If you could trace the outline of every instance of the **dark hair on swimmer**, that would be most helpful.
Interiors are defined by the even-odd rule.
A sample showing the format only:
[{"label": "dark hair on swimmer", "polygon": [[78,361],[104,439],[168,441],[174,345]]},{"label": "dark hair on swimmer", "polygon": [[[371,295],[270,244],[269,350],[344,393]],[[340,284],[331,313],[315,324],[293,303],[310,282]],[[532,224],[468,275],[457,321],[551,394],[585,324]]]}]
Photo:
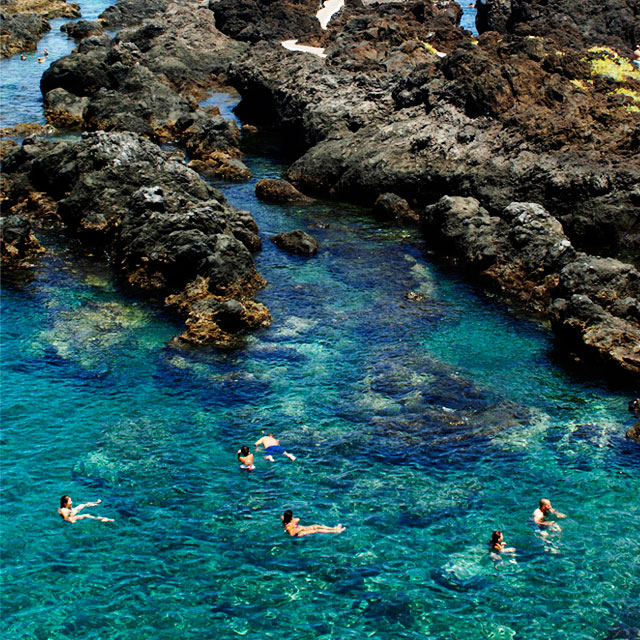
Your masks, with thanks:
[{"label": "dark hair on swimmer", "polygon": [[246,445],[242,445],[240,451],[240,455],[244,456],[243,457],[248,455],[250,452],[249,447]]},{"label": "dark hair on swimmer", "polygon": [[293,515],[292,510],[286,510],[283,515],[282,520],[283,520],[283,524],[286,525],[293,520]]},{"label": "dark hair on swimmer", "polygon": [[60,506],[61,508],[65,508],[67,504],[67,503],[70,499],[70,496],[66,495],[63,495],[60,499]]},{"label": "dark hair on swimmer", "polygon": [[500,530],[497,530],[492,533],[491,542],[491,544],[494,545],[498,544],[500,540],[500,538],[502,534]]}]

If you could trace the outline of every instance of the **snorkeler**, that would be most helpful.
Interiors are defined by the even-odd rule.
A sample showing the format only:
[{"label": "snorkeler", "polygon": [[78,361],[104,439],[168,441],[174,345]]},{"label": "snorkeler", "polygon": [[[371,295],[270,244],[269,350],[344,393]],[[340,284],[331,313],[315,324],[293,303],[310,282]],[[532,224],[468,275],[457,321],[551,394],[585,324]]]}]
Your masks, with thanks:
[{"label": "snorkeler", "polygon": [[335,527],[329,527],[317,524],[306,526],[299,525],[299,518],[294,518],[291,510],[286,510],[281,517],[285,531],[293,537],[300,537],[317,533],[342,533],[346,528],[340,524]]},{"label": "snorkeler", "polygon": [[492,533],[491,541],[489,543],[489,548],[491,552],[499,553],[502,552],[511,553],[515,553],[515,548],[511,547],[507,547],[502,533],[500,530],[497,530]]},{"label": "snorkeler", "polygon": [[101,502],[100,498],[95,502],[85,503],[81,504],[74,508],[71,498],[65,494],[60,500],[60,506],[58,509],[58,513],[66,522],[74,523],[83,519],[94,519],[103,522],[113,522],[113,519],[102,517],[97,517],[89,514],[77,515],[81,510],[87,507],[91,507],[98,506]]},{"label": "snorkeler", "polygon": [[[267,436],[263,435],[259,440],[254,443],[256,447],[263,445],[265,448],[265,459],[274,462],[273,454],[280,454],[284,455],[294,462],[297,458],[286,451],[280,444],[279,440],[275,438],[273,433],[270,432]],[[264,430],[262,432],[264,435]]]},{"label": "snorkeler", "polygon": [[251,454],[248,445],[243,445],[237,453],[237,457],[241,464],[240,468],[246,470],[251,470],[255,469],[254,461],[254,457],[252,453]]},{"label": "snorkeler", "polygon": [[556,522],[547,520],[547,514],[553,514],[557,518],[566,518],[565,514],[559,512],[552,508],[551,502],[547,499],[540,499],[539,506],[532,514],[533,522],[541,528],[546,527],[551,527],[552,529],[560,531],[561,529]]}]

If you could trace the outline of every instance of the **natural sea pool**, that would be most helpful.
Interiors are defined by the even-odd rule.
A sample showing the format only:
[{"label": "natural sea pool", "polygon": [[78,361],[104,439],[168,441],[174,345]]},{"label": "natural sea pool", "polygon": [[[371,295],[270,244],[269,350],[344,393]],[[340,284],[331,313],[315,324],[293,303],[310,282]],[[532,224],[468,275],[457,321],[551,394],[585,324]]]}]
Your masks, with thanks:
[{"label": "natural sea pool", "polygon": [[[180,330],[180,321],[121,290],[104,265],[77,254],[53,235],[42,240],[51,250],[29,278],[3,277],[1,303],[2,466],[2,638],[278,638],[295,634],[299,638],[567,639],[637,638],[640,619],[640,450],[623,436],[634,420],[625,407],[631,395],[576,376],[556,364],[550,331],[485,296],[430,260],[418,233],[377,221],[359,208],[331,202],[285,208],[258,202],[253,191],[260,177],[281,177],[284,167],[267,147],[259,144],[247,150],[254,180],[240,185],[218,184],[232,204],[253,212],[265,246],[255,261],[270,285],[257,296],[275,316],[273,326],[250,336],[244,349],[227,352],[176,347],[170,341]],[[269,464],[256,455],[256,471],[241,473],[234,455],[239,445],[256,441],[262,429],[273,430],[299,459]],[[268,240],[272,234],[296,228],[309,230],[322,244],[317,256],[307,259],[284,255]],[[88,521],[66,526],[55,513],[63,492],[79,503],[102,497],[103,505],[87,511],[115,518],[111,525]],[[292,539],[283,534],[278,516],[288,507],[305,523],[345,524],[346,533]],[[568,516],[559,531],[542,538],[527,522],[543,495]],[[488,555],[486,542],[497,527],[518,553],[497,563]],[[215,97],[226,114],[233,101],[224,95]]]}]

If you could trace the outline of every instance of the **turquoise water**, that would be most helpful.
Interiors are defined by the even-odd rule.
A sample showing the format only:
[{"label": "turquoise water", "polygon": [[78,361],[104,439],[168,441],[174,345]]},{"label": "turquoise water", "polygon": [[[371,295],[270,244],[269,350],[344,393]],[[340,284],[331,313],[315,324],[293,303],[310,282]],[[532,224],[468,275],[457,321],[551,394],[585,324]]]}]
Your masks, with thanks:
[{"label": "turquoise water", "polygon": [[[577,378],[557,366],[548,329],[510,312],[429,260],[417,233],[377,222],[360,209],[335,202],[285,208],[258,202],[253,195],[257,178],[280,176],[285,167],[256,144],[245,159],[256,177],[244,185],[217,184],[233,204],[254,213],[265,245],[256,262],[270,285],[257,296],[273,312],[274,325],[249,337],[245,349],[230,352],[176,347],[170,340],[180,331],[180,321],[122,291],[105,268],[64,248],[54,236],[42,239],[51,250],[29,278],[3,276],[1,304],[2,416],[2,637],[8,639],[93,639],[310,638],[575,640],[612,637],[636,638],[640,622],[640,450],[623,437],[633,420],[625,406],[631,395]],[[253,444],[262,429],[273,430],[298,460],[268,463],[257,455],[255,472],[240,472],[234,455],[240,444]],[[273,233],[296,228],[308,229],[322,244],[318,256],[308,259],[283,254],[268,239]],[[66,492],[78,503],[101,498],[104,504],[87,512],[116,518],[110,525],[87,520],[68,526],[55,515],[59,497]],[[345,524],[346,533],[293,539],[283,534],[278,516],[290,507],[303,523]],[[527,521],[543,495],[568,516],[559,531],[542,538]],[[486,541],[500,527],[518,555],[496,563],[487,552]],[[211,99],[228,110],[228,97]]]}]

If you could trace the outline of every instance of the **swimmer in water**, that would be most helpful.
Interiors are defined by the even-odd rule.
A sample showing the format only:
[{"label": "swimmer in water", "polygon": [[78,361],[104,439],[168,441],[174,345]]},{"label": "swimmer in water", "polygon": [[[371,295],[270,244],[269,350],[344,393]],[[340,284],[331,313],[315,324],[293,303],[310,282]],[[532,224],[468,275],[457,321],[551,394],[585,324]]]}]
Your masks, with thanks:
[{"label": "swimmer in water", "polygon": [[500,530],[497,530],[492,533],[491,541],[489,543],[489,547],[491,552],[499,553],[503,552],[510,553],[515,553],[515,548],[511,547],[507,547],[502,533]]},{"label": "swimmer in water", "polygon": [[281,517],[285,531],[292,537],[300,537],[317,533],[342,533],[346,528],[340,524],[335,527],[329,527],[317,524],[306,526],[299,525],[299,518],[294,518],[291,510],[286,510]]},{"label": "swimmer in water", "polygon": [[[280,445],[280,441],[274,437],[274,434],[270,432],[267,436],[263,435],[259,440],[255,442],[255,446],[258,447],[262,444],[265,448],[265,459],[274,462],[273,454],[280,454],[284,455],[294,462],[297,458],[289,453]],[[262,432],[264,435],[264,430]]]},{"label": "swimmer in water", "polygon": [[561,531],[560,526],[554,521],[547,520],[547,514],[553,514],[558,519],[567,517],[566,515],[553,509],[551,503],[548,499],[540,499],[539,506],[533,513],[532,518],[535,524],[542,529],[549,526],[552,530]]},{"label": "swimmer in water", "polygon": [[80,511],[87,507],[97,506],[101,503],[100,499],[95,502],[81,504],[74,508],[71,498],[65,494],[60,500],[60,506],[58,509],[58,513],[66,522],[74,523],[83,519],[94,519],[103,522],[113,522],[113,519],[102,517],[98,517],[87,514],[77,515]]},{"label": "swimmer in water", "polygon": [[251,470],[255,469],[254,461],[254,457],[252,453],[250,453],[249,446],[243,445],[239,451],[238,449],[237,455],[238,459],[241,463],[240,468],[246,470]]}]

